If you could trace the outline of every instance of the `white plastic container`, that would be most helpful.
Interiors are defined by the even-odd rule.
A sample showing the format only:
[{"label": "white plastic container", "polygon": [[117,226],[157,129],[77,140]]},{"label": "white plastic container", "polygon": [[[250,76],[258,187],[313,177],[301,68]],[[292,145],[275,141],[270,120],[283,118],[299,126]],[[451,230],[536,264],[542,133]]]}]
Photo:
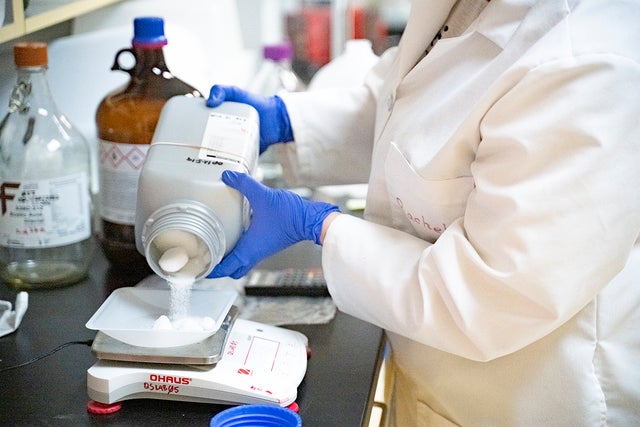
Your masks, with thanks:
[{"label": "white plastic container", "polygon": [[[139,180],[136,211],[135,233],[137,250],[144,255],[151,268],[159,275],[172,283],[191,282],[204,278],[234,246],[249,221],[249,207],[244,197],[221,181],[221,174],[225,169],[251,174],[256,170],[259,146],[259,118],[255,109],[245,104],[226,102],[216,108],[207,108],[203,98],[174,97],[167,102],[162,111]],[[188,254],[188,261],[166,269],[161,268],[161,257],[173,246]]]},{"label": "white plastic container", "polygon": [[357,86],[363,83],[366,75],[378,60],[378,56],[373,52],[371,40],[363,39],[353,39],[346,42],[344,52],[340,55],[324,66],[314,75],[309,84],[308,90],[312,91],[321,89],[334,88],[347,88]]}]

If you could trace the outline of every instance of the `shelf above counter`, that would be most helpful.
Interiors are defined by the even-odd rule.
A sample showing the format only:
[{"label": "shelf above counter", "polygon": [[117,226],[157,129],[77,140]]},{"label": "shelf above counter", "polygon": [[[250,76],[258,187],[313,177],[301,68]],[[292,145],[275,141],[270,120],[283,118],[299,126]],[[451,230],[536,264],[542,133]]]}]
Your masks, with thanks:
[{"label": "shelf above counter", "polygon": [[[41,30],[84,14],[125,0],[29,0],[26,9],[24,0],[5,0],[0,3],[0,7],[4,6],[8,16],[5,16],[5,24],[0,27],[0,43],[10,41],[31,33]],[[10,8],[5,6],[8,3],[12,4]]]}]

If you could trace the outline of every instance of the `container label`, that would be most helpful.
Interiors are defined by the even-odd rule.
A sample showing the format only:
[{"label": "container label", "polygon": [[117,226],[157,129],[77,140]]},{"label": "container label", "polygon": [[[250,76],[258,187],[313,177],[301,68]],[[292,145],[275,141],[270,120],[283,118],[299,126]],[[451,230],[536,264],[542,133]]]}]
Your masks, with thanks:
[{"label": "container label", "polygon": [[101,215],[104,219],[118,224],[133,225],[135,221],[135,213],[138,182],[143,164],[150,145],[116,143],[100,139],[99,148]]},{"label": "container label", "polygon": [[63,246],[90,238],[91,230],[90,202],[87,173],[78,173],[52,179],[23,181],[16,179],[7,179],[0,184],[1,217],[0,226],[0,244],[7,247],[37,248]]},{"label": "container label", "polygon": [[[208,117],[198,157],[204,160],[212,160],[216,158],[220,158],[233,161],[240,163],[250,163],[247,159],[253,159],[255,150],[254,141],[259,131],[257,122],[244,117],[215,112],[211,112]],[[252,166],[250,164],[246,165],[246,167]]]}]

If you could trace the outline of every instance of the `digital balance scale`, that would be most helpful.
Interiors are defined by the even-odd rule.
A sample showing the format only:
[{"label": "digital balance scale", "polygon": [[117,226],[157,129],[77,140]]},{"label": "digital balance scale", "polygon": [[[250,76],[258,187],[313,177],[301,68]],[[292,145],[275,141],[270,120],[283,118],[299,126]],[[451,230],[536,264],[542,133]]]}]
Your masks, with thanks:
[{"label": "digital balance scale", "polygon": [[216,323],[209,331],[185,331],[154,328],[155,319],[169,311],[170,293],[168,289],[149,289],[130,287],[115,290],[87,323],[87,328],[97,330],[92,349],[98,360],[87,372],[88,395],[92,400],[104,404],[111,404],[125,400],[144,398],[226,404],[274,404],[285,407],[295,402],[298,387],[306,373],[307,361],[307,337],[299,332],[238,318],[238,309],[233,304],[237,296],[235,291],[192,290],[189,306],[189,315],[200,316],[205,314]]}]

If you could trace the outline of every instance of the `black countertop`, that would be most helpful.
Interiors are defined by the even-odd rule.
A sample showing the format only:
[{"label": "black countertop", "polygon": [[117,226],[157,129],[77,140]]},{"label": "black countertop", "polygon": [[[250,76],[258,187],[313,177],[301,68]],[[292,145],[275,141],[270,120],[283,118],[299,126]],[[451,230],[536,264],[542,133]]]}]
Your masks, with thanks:
[{"label": "black countertop", "polygon": [[[0,426],[117,426],[208,425],[211,417],[228,406],[209,404],[146,399],[124,401],[120,411],[110,415],[94,415],[87,412],[86,370],[97,360],[88,345],[80,343],[67,346],[49,356],[21,368],[0,372]],[[294,325],[286,327],[303,332],[309,339],[311,353],[305,378],[299,388],[297,401],[304,427],[356,426],[367,425],[380,366],[384,339],[382,330],[338,311],[331,323],[320,325]],[[22,363],[47,353],[59,346],[71,342],[85,342],[93,339],[95,334],[83,326],[114,288],[125,286],[133,286],[146,276],[148,272],[117,274],[98,250],[89,278],[78,284],[63,288],[29,292],[29,308],[17,332],[0,338],[0,369]],[[296,247],[280,256],[274,265],[304,266],[307,260]],[[16,293],[4,284],[0,284],[0,299],[14,302]]]}]

